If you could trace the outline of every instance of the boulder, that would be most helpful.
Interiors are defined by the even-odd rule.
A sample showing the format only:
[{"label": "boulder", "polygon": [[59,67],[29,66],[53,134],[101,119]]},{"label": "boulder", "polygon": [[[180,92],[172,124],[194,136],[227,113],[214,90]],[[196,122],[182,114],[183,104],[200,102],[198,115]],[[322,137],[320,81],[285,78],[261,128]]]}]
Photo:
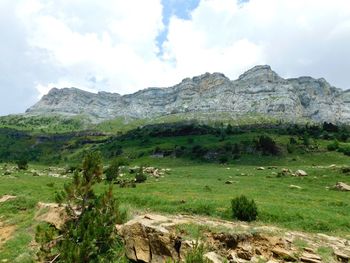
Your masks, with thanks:
[{"label": "boulder", "polygon": [[224,260],[221,256],[214,252],[209,252],[205,254],[204,253],[204,257],[208,262],[213,263],[223,263],[224,261]]},{"label": "boulder", "polygon": [[276,247],[272,249],[272,252],[275,257],[281,259],[294,262],[297,261],[297,258],[289,251],[283,248],[279,247]]},{"label": "boulder", "polygon": [[350,260],[350,256],[343,253],[339,251],[335,250],[334,253],[335,256],[338,261],[343,262],[349,262]]},{"label": "boulder", "polygon": [[335,186],[333,187],[335,190],[344,191],[350,191],[350,185],[348,185],[342,182],[337,182]]},{"label": "boulder", "polygon": [[265,170],[265,168],[263,167],[258,167],[257,170]]},{"label": "boulder", "polygon": [[297,170],[295,173],[295,176],[307,176],[308,174],[303,170],[299,170],[301,169]]},{"label": "boulder", "polygon": [[302,262],[311,263],[322,263],[322,261],[321,257],[313,253],[307,252],[303,252],[303,253],[300,258],[301,263]]},{"label": "boulder", "polygon": [[0,199],[0,203],[2,203],[16,198],[16,196],[10,195],[3,195]]},{"label": "boulder", "polygon": [[302,187],[295,185],[289,185],[289,188],[294,189],[302,189]]},{"label": "boulder", "polygon": [[149,224],[144,224],[141,222],[134,222],[132,223],[123,225],[119,231],[124,240],[126,255],[130,260],[138,262],[156,263],[160,263],[169,261],[174,262],[180,259],[182,254],[190,247],[184,243],[182,244],[182,239],[173,235],[163,227],[159,227]]}]

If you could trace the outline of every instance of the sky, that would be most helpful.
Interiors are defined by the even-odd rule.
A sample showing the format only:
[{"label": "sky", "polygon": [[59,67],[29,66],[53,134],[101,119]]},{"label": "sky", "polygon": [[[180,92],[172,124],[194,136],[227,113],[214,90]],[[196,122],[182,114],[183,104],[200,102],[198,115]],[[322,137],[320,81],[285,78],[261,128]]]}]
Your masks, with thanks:
[{"label": "sky", "polygon": [[221,72],[231,79],[235,79],[245,71],[256,65],[267,64],[282,77],[311,76],[317,78],[323,77],[333,85],[343,89],[350,89],[350,0],[129,0],[0,0],[0,115],[21,113],[36,102],[52,88],[75,87],[93,92],[104,91],[127,94],[149,87],[168,87],[176,84],[186,77],[191,77],[208,72]]}]

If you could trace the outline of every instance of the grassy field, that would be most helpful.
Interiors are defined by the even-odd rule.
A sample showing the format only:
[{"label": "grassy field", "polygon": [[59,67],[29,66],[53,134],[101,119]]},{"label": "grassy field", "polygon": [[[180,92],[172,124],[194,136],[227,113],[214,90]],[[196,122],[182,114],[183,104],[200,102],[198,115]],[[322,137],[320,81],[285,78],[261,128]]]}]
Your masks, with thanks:
[{"label": "grassy field", "polygon": [[[290,161],[296,157],[281,158],[271,157],[247,158],[228,165],[211,164],[171,158],[154,159],[149,157],[138,160],[132,164],[146,163],[157,167],[170,168],[172,172],[159,179],[149,177],[145,183],[137,184],[137,188],[121,188],[115,184],[115,194],[123,205],[131,211],[138,210],[207,215],[230,220],[231,216],[230,207],[230,199],[243,194],[256,201],[259,211],[258,221],[254,224],[264,224],[275,225],[291,229],[312,232],[319,232],[350,238],[350,212],[349,193],[326,189],[339,181],[350,184],[350,176],[342,174],[339,169],[328,166],[332,164],[343,165],[348,162],[348,158],[338,153],[325,153],[304,156],[296,161]],[[37,223],[35,219],[37,202],[53,202],[55,191],[60,190],[65,182],[71,179],[50,177],[46,175],[33,177],[29,172],[16,172],[11,175],[0,175],[0,195],[14,195],[18,198],[0,204],[0,221],[7,226],[13,225],[15,229],[10,238],[0,249],[0,261],[6,259],[11,262],[29,262],[33,254],[31,246]],[[276,173],[283,168],[288,168],[292,170],[303,169],[310,175],[306,177],[276,177]],[[276,169],[256,170],[257,166],[276,166]],[[43,166],[31,165],[29,170],[34,169],[40,171],[48,167]],[[101,183],[97,189],[102,191],[107,184]],[[289,185],[297,185],[302,189],[292,189]],[[317,166],[312,165],[315,161],[319,161]],[[230,180],[233,184],[224,184]]]},{"label": "grassy field", "polygon": [[[53,134],[30,133],[14,129],[0,129],[0,159],[4,161],[0,166],[0,198],[4,195],[14,195],[15,199],[0,203],[0,262],[31,262],[34,255],[33,240],[37,222],[36,218],[38,202],[54,202],[55,192],[60,190],[71,179],[67,178],[49,176],[72,166],[80,165],[85,152],[97,150],[101,152],[106,166],[116,157],[128,159],[129,166],[151,166],[159,168],[171,168],[170,173],[158,178],[149,176],[146,182],[138,184],[136,188],[121,188],[118,184],[114,184],[114,194],[120,201],[122,206],[131,213],[138,211],[151,211],[175,214],[197,214],[232,220],[230,204],[232,199],[243,194],[256,202],[259,211],[257,225],[272,225],[294,230],[310,232],[320,232],[350,239],[350,211],[349,192],[342,192],[328,189],[340,181],[350,185],[350,173],[343,173],[341,167],[350,166],[350,130],[343,128],[334,132],[310,127],[288,130],[284,127],[272,129],[256,127],[223,133],[223,126],[219,124],[213,127],[197,125],[163,125],[141,128],[118,134],[71,133]],[[260,136],[267,134],[274,142],[279,154],[265,154],[256,146]],[[307,177],[276,176],[284,167],[294,171],[301,169],[308,173]],[[16,171],[14,162],[21,157],[26,157],[29,161],[29,169],[25,171]],[[116,120],[116,124],[112,122],[101,124],[100,129],[111,132],[117,130],[114,126],[121,123]],[[108,185],[102,181],[97,187],[98,192],[104,190]],[[328,145],[337,143],[336,149],[330,150]],[[68,126],[74,129],[74,123],[67,122]],[[33,176],[33,169],[41,176]],[[156,158],[156,153],[166,157]],[[8,169],[12,170],[10,174],[5,173]],[[288,149],[293,141],[293,149]],[[265,170],[257,170],[262,165]],[[5,162],[13,161],[6,166]],[[238,155],[235,144],[239,149]]]}]

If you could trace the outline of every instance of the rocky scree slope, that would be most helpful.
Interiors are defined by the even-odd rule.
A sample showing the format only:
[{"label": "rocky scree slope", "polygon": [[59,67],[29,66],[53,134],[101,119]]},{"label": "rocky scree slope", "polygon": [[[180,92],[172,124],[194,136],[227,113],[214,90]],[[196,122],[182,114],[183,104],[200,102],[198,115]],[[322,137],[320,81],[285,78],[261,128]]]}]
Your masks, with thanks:
[{"label": "rocky scree slope", "polygon": [[283,79],[267,65],[263,66],[256,66],[243,74],[236,80],[232,81],[220,73],[207,73],[191,78],[187,78],[177,85],[167,88],[148,88],[129,95],[122,95],[115,93],[100,92],[96,94],[80,90],[75,88],[53,89],[37,103],[26,111],[27,115],[44,115],[48,114],[77,115],[87,115],[94,123],[118,117],[129,118],[152,118],[174,114],[188,113],[199,114],[222,113],[229,114],[232,118],[258,115],[295,122],[302,120],[319,122],[350,123],[350,90],[345,91],[331,86],[324,78],[316,79],[309,77],[303,77],[288,79]]}]

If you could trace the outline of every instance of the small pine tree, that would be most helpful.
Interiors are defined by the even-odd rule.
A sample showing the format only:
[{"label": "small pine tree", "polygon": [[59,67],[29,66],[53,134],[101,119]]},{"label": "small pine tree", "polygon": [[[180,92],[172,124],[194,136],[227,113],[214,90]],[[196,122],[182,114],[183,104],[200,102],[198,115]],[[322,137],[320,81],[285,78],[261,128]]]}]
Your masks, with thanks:
[{"label": "small pine tree", "polygon": [[38,226],[35,240],[40,244],[40,250],[38,254],[39,260],[44,261],[67,262],[114,262],[118,257],[122,257],[121,250],[122,245],[121,240],[117,234],[115,227],[125,217],[119,211],[119,204],[113,196],[111,185],[108,191],[97,197],[92,187],[102,180],[102,166],[101,155],[98,153],[89,153],[84,159],[83,164],[82,175],[77,170],[74,174],[72,182],[64,186],[64,190],[58,193],[56,197],[57,202],[65,205],[68,219],[60,231],[51,227],[47,227]]},{"label": "small pine tree", "polygon": [[329,151],[336,151],[339,147],[339,142],[336,140],[333,141],[333,142],[327,145],[328,152]]}]

